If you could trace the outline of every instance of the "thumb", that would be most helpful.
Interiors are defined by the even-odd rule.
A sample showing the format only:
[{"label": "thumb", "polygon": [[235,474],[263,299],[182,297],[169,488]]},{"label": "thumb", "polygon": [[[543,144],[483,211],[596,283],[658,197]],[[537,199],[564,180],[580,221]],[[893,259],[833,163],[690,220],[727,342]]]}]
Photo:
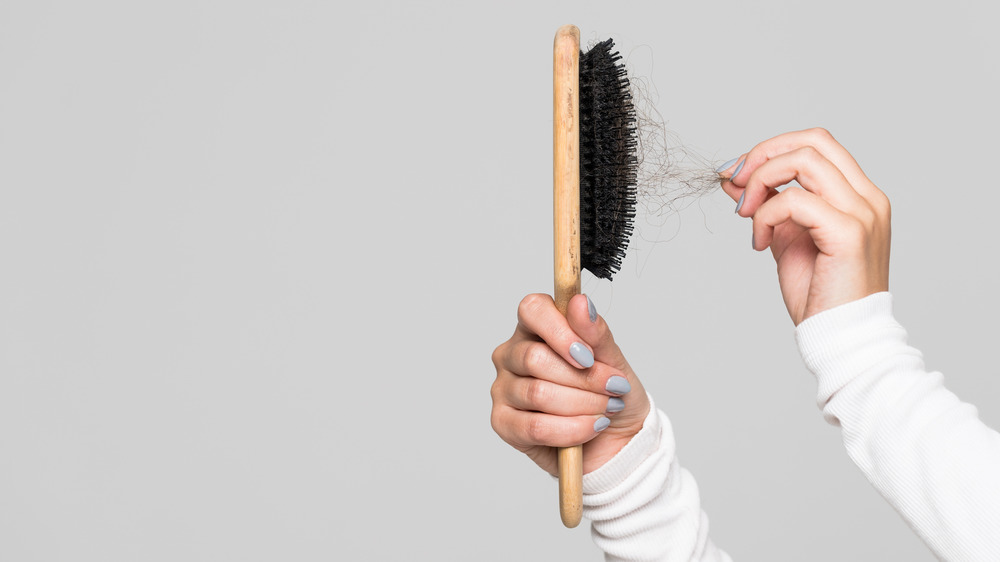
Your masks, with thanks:
[{"label": "thumb", "polygon": [[616,343],[608,325],[598,314],[592,302],[587,295],[580,294],[575,296],[570,300],[567,312],[567,319],[571,328],[593,349],[595,360],[624,371],[629,369],[628,363]]}]

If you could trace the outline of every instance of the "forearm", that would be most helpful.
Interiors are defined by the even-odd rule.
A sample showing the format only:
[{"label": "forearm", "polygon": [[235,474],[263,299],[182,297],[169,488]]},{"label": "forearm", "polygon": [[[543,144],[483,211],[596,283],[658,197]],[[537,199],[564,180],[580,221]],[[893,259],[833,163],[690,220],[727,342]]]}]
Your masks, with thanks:
[{"label": "forearm", "polygon": [[664,413],[656,409],[650,397],[651,407],[642,430],[608,463],[584,477],[584,516],[592,520],[592,535],[595,542],[604,552],[607,560],[632,560],[728,562],[731,558],[712,544],[708,537],[708,520],[701,509],[698,489],[693,476],[679,465],[675,455],[675,443],[669,420]]},{"label": "forearm", "polygon": [[812,317],[801,324],[795,333],[807,365],[816,376],[819,384],[818,402],[829,422],[842,428],[846,450],[868,479],[940,558],[947,560],[1000,560],[1000,434],[981,423],[973,406],[962,402],[944,387],[941,373],[927,372],[920,352],[906,344],[906,331],[893,319],[890,294],[880,293]]}]

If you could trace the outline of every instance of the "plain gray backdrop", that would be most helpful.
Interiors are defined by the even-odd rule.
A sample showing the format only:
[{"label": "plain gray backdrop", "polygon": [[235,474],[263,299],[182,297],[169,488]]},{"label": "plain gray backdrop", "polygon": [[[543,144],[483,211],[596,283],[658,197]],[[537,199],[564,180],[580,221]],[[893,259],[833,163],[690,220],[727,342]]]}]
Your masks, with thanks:
[{"label": "plain gray backdrop", "polygon": [[[994,427],[1000,426],[1000,388],[996,369],[998,159],[998,8],[995,2],[663,2],[144,2],[0,1],[0,559],[13,561],[254,560],[598,560],[586,522],[574,531],[560,526],[553,480],[495,436],[489,425],[492,350],[514,329],[516,304],[526,292],[551,292],[551,43],[557,26],[576,23],[586,44],[612,36],[636,75],[655,87],[656,107],[684,144],[718,164],[781,132],[820,125],[832,131],[894,203],[891,283],[898,317],[933,368]],[[584,283],[642,380],[675,424],[681,462],[697,477],[714,541],[738,560],[932,560],[929,552],[853,466],[815,404],[815,383],[799,359],[769,254],[750,251],[750,221],[734,216],[732,200],[716,191],[667,216],[643,216],[629,257],[613,284],[587,277]]]}]

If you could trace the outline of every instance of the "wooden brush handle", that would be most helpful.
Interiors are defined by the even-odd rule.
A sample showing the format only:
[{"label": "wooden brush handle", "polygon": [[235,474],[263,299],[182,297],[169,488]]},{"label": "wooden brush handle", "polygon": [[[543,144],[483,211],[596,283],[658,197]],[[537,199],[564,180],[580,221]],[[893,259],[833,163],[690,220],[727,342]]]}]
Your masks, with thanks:
[{"label": "wooden brush handle", "polygon": [[[566,314],[569,300],[581,291],[580,216],[579,105],[579,29],[571,24],[559,28],[555,36],[553,76],[554,126],[553,135],[554,147],[554,300],[561,313]],[[577,527],[582,517],[582,445],[558,450],[560,515],[565,527]]]}]

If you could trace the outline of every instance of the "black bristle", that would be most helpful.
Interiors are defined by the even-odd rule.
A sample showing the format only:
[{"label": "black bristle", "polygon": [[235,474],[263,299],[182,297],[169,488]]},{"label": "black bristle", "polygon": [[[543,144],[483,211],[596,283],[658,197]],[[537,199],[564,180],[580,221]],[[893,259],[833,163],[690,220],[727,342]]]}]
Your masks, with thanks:
[{"label": "black bristle", "polygon": [[638,160],[637,149],[636,116],[626,71],[612,40],[607,39],[580,56],[579,74],[580,96],[580,163],[581,265],[597,277],[609,279],[620,269],[633,227],[635,215]]}]

